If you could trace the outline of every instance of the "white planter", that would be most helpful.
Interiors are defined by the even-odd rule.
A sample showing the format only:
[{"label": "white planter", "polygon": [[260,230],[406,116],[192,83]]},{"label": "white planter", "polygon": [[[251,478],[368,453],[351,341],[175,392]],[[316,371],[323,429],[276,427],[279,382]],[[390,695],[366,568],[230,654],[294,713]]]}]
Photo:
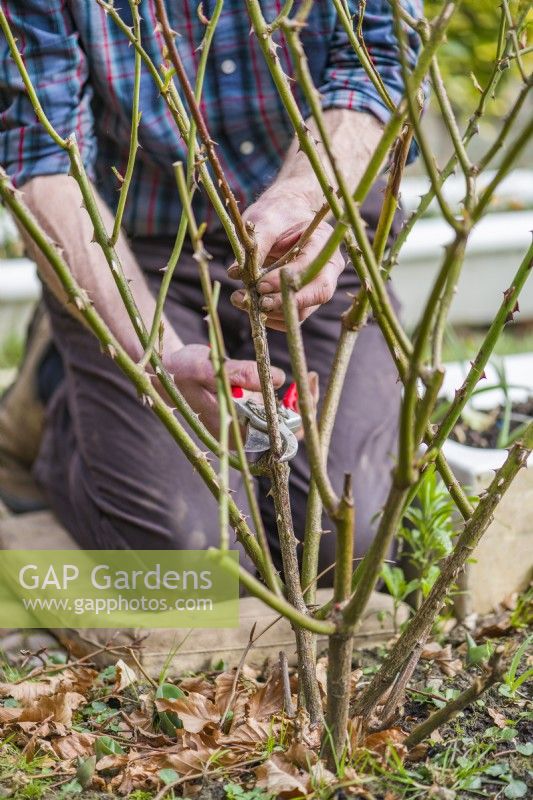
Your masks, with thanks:
[{"label": "white planter", "polygon": [[[530,243],[533,218],[533,210],[497,210],[507,207],[519,209],[533,206],[533,171],[516,170],[501,184],[494,209],[481,220],[470,237],[458,289],[450,310],[450,322],[457,324],[480,325],[490,323],[501,302],[503,290],[507,289]],[[403,317],[408,327],[412,327],[418,322],[420,314],[441,264],[444,246],[453,239],[449,225],[439,216],[435,216],[437,209],[433,200],[427,215],[418,221],[401,251],[398,265],[394,271],[394,285],[403,308]],[[402,201],[408,213],[415,209],[419,199],[428,189],[427,180],[407,177],[402,184]],[[464,183],[461,177],[452,177],[444,184],[444,194],[452,208],[457,206],[464,193]],[[520,295],[520,320],[533,319],[533,281],[528,282]],[[490,178],[492,173],[486,173],[479,182],[479,190]]]},{"label": "white planter", "polygon": [[[465,612],[487,613],[513,592],[524,589],[530,580],[533,566],[533,454],[528,461],[528,469],[521,470],[496,510],[495,517],[473,555],[474,562],[468,565],[463,588],[468,592],[463,605]],[[496,449],[479,449],[448,440],[444,446],[444,453],[458,480],[476,495],[490,483],[496,470],[504,463],[508,451]],[[505,357],[503,360],[507,381],[525,388],[510,390],[511,398],[518,403],[533,393],[533,353]],[[455,363],[447,365],[443,393],[450,397],[461,385],[469,365]],[[479,409],[492,409],[504,400],[499,389],[474,396],[472,405]],[[487,369],[487,386],[497,381],[497,374],[490,365]]]},{"label": "white planter", "polygon": [[[33,309],[41,294],[41,286],[37,276],[36,268],[33,262],[26,258],[11,258],[9,259],[0,259],[0,347],[5,340],[11,336],[22,338],[25,334],[26,328]],[[18,233],[13,221],[5,209],[0,207],[0,242],[13,241],[18,238]]]},{"label": "white planter", "polygon": [[34,307],[41,294],[41,286],[34,263],[27,258],[0,260],[0,343],[12,335],[23,337]]}]

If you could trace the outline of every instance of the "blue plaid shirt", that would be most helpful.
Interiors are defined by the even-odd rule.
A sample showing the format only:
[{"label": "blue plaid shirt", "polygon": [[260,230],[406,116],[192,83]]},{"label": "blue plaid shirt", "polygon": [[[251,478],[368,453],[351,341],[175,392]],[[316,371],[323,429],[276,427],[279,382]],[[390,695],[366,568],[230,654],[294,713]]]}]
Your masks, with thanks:
[{"label": "blue plaid shirt", "polygon": [[[133,79],[134,50],[109,16],[92,0],[0,0],[46,114],[63,138],[75,131],[86,167],[109,205],[115,206],[119,185],[110,167],[124,171],[128,155]],[[210,51],[204,86],[202,108],[227,177],[243,209],[247,206],[276,175],[294,133],[272,81],[255,36],[250,34],[250,22],[242,0],[226,0]],[[138,158],[123,223],[130,235],[162,235],[174,233],[181,212],[171,164],[186,157],[185,146],[177,134],[175,125],[147,70],[143,66]],[[321,93],[323,109],[342,108],[371,113],[384,123],[390,114],[361,66],[336,15],[332,2],[316,0],[302,38],[314,81]],[[0,41],[0,160],[18,187],[33,176],[68,172],[68,155],[56,146],[37,121],[3,36]],[[400,101],[403,86],[391,11],[387,0],[367,0],[363,29],[367,49],[394,102]],[[193,83],[205,28],[197,13],[198,0],[168,0],[167,9],[171,25],[179,34],[177,45],[190,79]],[[161,63],[161,34],[157,31],[153,0],[140,0],[142,44],[157,66]],[[196,192],[195,213],[213,228],[217,222],[203,192]],[[289,52],[282,35],[277,34],[280,45],[278,52],[285,73],[294,73]],[[265,19],[272,20],[281,9],[281,0],[264,0],[261,4]],[[422,0],[403,0],[404,6],[414,17],[421,14]],[[419,46],[418,36],[409,33],[409,60],[414,64]],[[122,0],[120,14],[129,26],[132,22],[128,2]],[[204,15],[211,16],[215,0],[203,0]],[[349,0],[350,9],[357,21],[359,0]],[[302,99],[297,100],[306,114]]]}]

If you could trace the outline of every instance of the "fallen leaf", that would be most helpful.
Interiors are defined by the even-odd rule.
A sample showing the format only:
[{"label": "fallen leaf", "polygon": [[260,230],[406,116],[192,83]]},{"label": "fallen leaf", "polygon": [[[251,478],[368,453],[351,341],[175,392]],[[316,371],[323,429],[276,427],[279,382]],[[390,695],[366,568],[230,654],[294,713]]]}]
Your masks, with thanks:
[{"label": "fallen leaf", "polygon": [[360,747],[363,740],[364,721],[363,717],[359,716],[348,720],[347,730],[351,753],[359,747]]},{"label": "fallen leaf", "polygon": [[94,670],[87,668],[79,668],[75,670],[67,669],[59,674],[47,677],[38,681],[25,680],[20,683],[0,683],[0,698],[12,697],[24,705],[28,705],[40,697],[53,695],[61,691],[74,691],[82,693],[93,684],[97,674]]},{"label": "fallen leaf", "polygon": [[72,712],[88,701],[84,696],[76,692],[65,692],[47,696],[41,697],[29,707],[11,708],[0,707],[0,722],[41,722],[45,720],[51,720],[68,726],[72,725]]},{"label": "fallen leaf", "polygon": [[403,745],[406,735],[400,729],[392,728],[379,732],[370,734],[366,736],[363,742],[363,747],[380,755],[385,755],[389,746],[393,746],[400,755],[405,754],[405,748]]},{"label": "fallen leaf", "polygon": [[96,771],[101,772],[112,773],[122,769],[128,764],[129,758],[127,754],[107,754],[98,759],[96,765]]},{"label": "fallen leaf", "polygon": [[463,665],[461,659],[453,659],[451,645],[448,643],[444,648],[436,642],[427,643],[421,654],[421,659],[434,661],[445,675],[452,677],[463,669]]},{"label": "fallen leaf", "polygon": [[318,757],[315,751],[311,750],[302,743],[294,739],[284,754],[290,762],[302,769],[307,769],[312,765],[316,763]]},{"label": "fallen leaf", "polygon": [[299,770],[284,757],[276,754],[255,769],[255,774],[257,778],[256,786],[272,794],[277,798],[295,798],[308,793],[310,789],[310,780],[308,775],[302,775]]},{"label": "fallen leaf", "polygon": [[133,669],[120,658],[115,665],[116,675],[113,692],[118,693],[129,686],[137,682],[137,675]]},{"label": "fallen leaf", "polygon": [[[327,673],[328,659],[324,655],[323,657],[319,658],[316,665],[316,673],[319,686],[324,697],[327,696]],[[363,673],[362,669],[359,668],[352,671],[350,675],[350,696],[354,695]]]},{"label": "fallen leaf", "polygon": [[66,761],[76,757],[80,757],[87,756],[93,752],[96,735],[89,733],[72,732],[66,736],[53,739],[51,745],[54,751],[59,758]]},{"label": "fallen leaf", "polygon": [[273,669],[271,674],[266,684],[258,689],[250,698],[247,704],[247,714],[248,718],[261,721],[281,713],[283,708],[283,686],[280,668],[277,664]]},{"label": "fallen leaf", "polygon": [[502,729],[506,727],[506,718],[501,712],[496,709],[491,708],[487,708],[487,712],[498,728]]},{"label": "fallen leaf", "polygon": [[186,692],[196,692],[202,694],[212,700],[214,700],[215,692],[213,682],[208,680],[204,675],[195,675],[183,679],[179,681],[179,688]]},{"label": "fallen leaf", "polygon": [[259,743],[267,741],[270,735],[274,732],[272,724],[267,725],[256,720],[251,719],[239,725],[228,734],[220,739],[220,744],[225,747],[236,747],[244,748],[249,750],[254,748]]},{"label": "fallen leaf", "polygon": [[497,622],[483,626],[476,633],[477,638],[493,638],[504,637],[511,633],[513,629],[510,623],[510,615],[507,615],[505,618]]},{"label": "fallen leaf", "polygon": [[218,722],[220,718],[220,714],[217,710],[213,702],[198,693],[192,692],[186,697],[174,699],[156,699],[155,703],[156,707],[159,712],[172,712],[177,714],[182,723],[184,729],[189,732],[196,733],[200,732],[210,722]]},{"label": "fallen leaf", "polygon": [[[239,724],[244,720],[246,713],[246,704],[250,695],[256,690],[256,684],[240,675],[230,709],[233,714],[232,721],[232,728]],[[235,671],[222,673],[215,678],[215,690],[214,703],[221,716],[225,711],[232,694]]]},{"label": "fallen leaf", "polygon": [[[203,770],[205,766],[213,758],[213,754],[217,751],[210,748],[204,747],[196,750],[188,749],[176,754],[166,754],[157,759],[158,768],[164,768],[173,769],[180,775],[185,775]],[[216,761],[221,764],[221,759]]]}]

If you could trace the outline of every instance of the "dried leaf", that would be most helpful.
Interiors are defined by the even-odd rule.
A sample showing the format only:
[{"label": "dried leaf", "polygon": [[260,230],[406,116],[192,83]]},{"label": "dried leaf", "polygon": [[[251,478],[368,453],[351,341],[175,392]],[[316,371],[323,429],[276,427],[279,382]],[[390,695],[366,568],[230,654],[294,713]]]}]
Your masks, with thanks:
[{"label": "dried leaf", "polygon": [[251,719],[232,730],[230,734],[220,739],[220,742],[223,747],[228,747],[252,750],[260,743],[266,741],[273,732],[273,728],[272,724],[267,724]]},{"label": "dried leaf", "polygon": [[281,672],[277,664],[265,685],[258,689],[252,696],[247,704],[247,710],[248,718],[261,721],[281,713],[283,708],[283,688]]},{"label": "dried leaf", "polygon": [[95,735],[90,733],[86,733],[72,732],[66,736],[55,738],[51,744],[52,748],[59,758],[66,761],[76,757],[80,757],[87,756],[93,752],[94,747]]},{"label": "dried leaf", "polygon": [[114,693],[118,693],[129,686],[137,682],[137,675],[133,669],[120,658],[115,665],[116,671],[116,677],[113,689]]},{"label": "dried leaf", "polygon": [[42,697],[29,707],[15,708],[0,707],[0,723],[13,721],[20,722],[41,722],[48,719],[68,726],[72,725],[72,712],[88,701],[84,696],[76,692],[64,692]]},{"label": "dried leaf", "polygon": [[200,732],[210,722],[218,722],[220,718],[220,714],[212,702],[199,693],[191,692],[187,697],[175,699],[156,699],[155,703],[156,707],[159,712],[172,712],[177,714],[182,723],[184,730],[194,733]]},{"label": "dried leaf", "polygon": [[371,734],[365,737],[363,744],[364,748],[371,750],[379,755],[385,755],[389,746],[393,746],[401,756],[405,750],[402,743],[407,736],[400,729],[394,728],[386,730]]},{"label": "dried leaf", "polygon": [[508,614],[505,618],[497,622],[481,627],[476,633],[477,639],[486,638],[497,638],[506,636],[513,631],[513,629],[510,623],[510,617]]},{"label": "dried leaf", "polygon": [[98,758],[96,765],[96,769],[98,772],[115,773],[125,767],[129,761],[129,756],[125,754],[111,754],[111,753]]},{"label": "dried leaf", "polygon": [[17,700],[23,705],[28,705],[34,702],[38,698],[55,694],[61,691],[74,691],[82,693],[93,684],[97,674],[94,670],[87,668],[79,668],[75,670],[67,669],[59,674],[47,677],[38,681],[27,680],[20,683],[0,683],[0,698],[11,697]]},{"label": "dried leaf", "polygon": [[[241,674],[239,678],[231,705],[232,719],[232,728],[244,721],[246,714],[246,707],[250,694],[254,692],[256,688],[255,681],[252,681]],[[225,711],[229,700],[231,696],[235,677],[235,671],[222,673],[215,678],[215,690],[214,703],[221,716]]]},{"label": "dried leaf", "polygon": [[207,679],[204,675],[197,675],[182,679],[179,683],[179,688],[186,692],[194,692],[199,693],[212,700],[214,700],[215,694],[215,688],[212,682]]},{"label": "dried leaf", "polygon": [[436,642],[427,643],[421,654],[421,659],[430,660],[435,662],[443,673],[451,678],[463,669],[463,665],[461,659],[454,659],[452,655],[451,645],[447,644],[444,648]]},{"label": "dried leaf", "polygon": [[310,749],[301,742],[294,740],[285,752],[286,759],[301,769],[309,769],[310,766],[316,763],[318,757],[315,751]]},{"label": "dried leaf", "polygon": [[506,727],[506,717],[501,712],[496,709],[492,708],[487,708],[487,712],[498,728],[502,729]]},{"label": "dried leaf", "polygon": [[310,780],[308,775],[304,775],[283,756],[277,754],[256,768],[255,772],[257,779],[256,786],[272,794],[277,798],[295,798],[307,794],[310,789]]}]

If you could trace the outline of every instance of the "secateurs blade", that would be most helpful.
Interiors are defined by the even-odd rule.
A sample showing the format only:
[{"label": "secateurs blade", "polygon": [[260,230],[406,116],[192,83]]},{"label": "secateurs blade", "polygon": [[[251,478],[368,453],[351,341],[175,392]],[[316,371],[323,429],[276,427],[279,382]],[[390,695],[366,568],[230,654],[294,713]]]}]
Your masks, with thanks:
[{"label": "secateurs blade", "polygon": [[[254,454],[261,454],[271,449],[265,410],[263,405],[251,399],[244,399],[242,391],[237,386],[234,395],[234,402],[237,408],[237,414],[245,426],[246,431],[245,436],[244,449],[246,453]],[[294,432],[300,429],[302,423],[300,414],[295,410],[292,400],[293,391],[292,390],[290,406],[287,401],[290,387],[284,398],[283,404],[278,404],[278,417],[280,434],[283,445],[283,450],[280,460],[282,462],[289,461],[296,455],[298,448],[298,441]]]}]

